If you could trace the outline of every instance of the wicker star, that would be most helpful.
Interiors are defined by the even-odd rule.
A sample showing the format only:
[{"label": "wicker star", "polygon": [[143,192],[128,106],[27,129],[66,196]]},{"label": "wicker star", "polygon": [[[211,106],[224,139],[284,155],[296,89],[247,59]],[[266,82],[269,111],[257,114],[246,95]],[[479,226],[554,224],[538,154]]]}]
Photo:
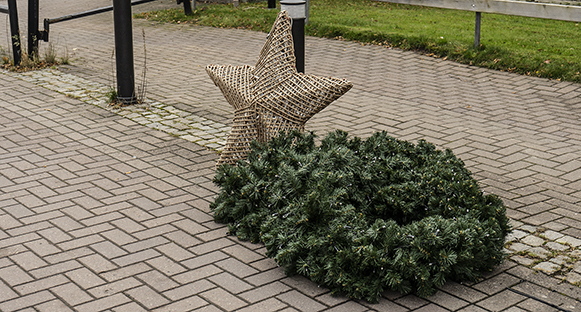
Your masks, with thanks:
[{"label": "wicker star", "polygon": [[235,114],[232,130],[217,165],[224,163],[234,164],[241,159],[245,159],[247,154],[250,150],[250,143],[254,138],[261,142],[266,142],[282,131],[298,130],[303,131],[305,123],[313,116],[345,93],[350,90],[352,86],[351,82],[341,79],[321,77],[298,73],[295,66],[296,62],[291,31],[291,20],[286,12],[282,11],[278,16],[261,51],[259,59],[255,67],[247,66],[223,66],[209,65],[206,69],[211,78],[224,94],[225,98],[235,108]]}]

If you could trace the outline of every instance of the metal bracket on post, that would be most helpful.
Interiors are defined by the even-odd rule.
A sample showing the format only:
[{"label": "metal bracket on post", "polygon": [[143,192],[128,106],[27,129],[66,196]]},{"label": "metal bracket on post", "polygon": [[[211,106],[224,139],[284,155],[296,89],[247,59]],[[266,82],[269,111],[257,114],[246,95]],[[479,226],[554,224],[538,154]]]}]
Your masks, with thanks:
[{"label": "metal bracket on post", "polygon": [[49,36],[50,24],[49,19],[44,19],[43,23],[44,25],[44,30],[40,31],[39,32],[39,38],[43,40],[44,42],[48,42],[49,40]]},{"label": "metal bracket on post", "polygon": [[21,63],[21,43],[19,29],[17,7],[16,0],[8,0],[8,7],[10,23],[11,34],[12,42],[13,53],[14,65],[17,66]]},{"label": "metal bracket on post", "polygon": [[[190,0],[177,0],[177,3],[178,5],[182,3],[184,4],[184,11],[185,15],[192,15],[193,13],[192,8],[192,4]],[[195,9],[195,0],[193,0],[193,5]]]},{"label": "metal bracket on post", "polygon": [[475,19],[475,36],[474,47],[477,49],[480,45],[481,24],[481,12],[476,12]]}]

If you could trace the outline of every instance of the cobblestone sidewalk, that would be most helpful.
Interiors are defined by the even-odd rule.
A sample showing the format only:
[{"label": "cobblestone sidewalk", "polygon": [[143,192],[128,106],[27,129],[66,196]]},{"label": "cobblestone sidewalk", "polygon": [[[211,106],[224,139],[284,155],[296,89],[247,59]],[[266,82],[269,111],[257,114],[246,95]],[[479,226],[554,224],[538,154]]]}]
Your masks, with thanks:
[{"label": "cobblestone sidewalk", "polygon": [[[444,311],[580,311],[581,185],[581,85],[521,76],[460,65],[412,53],[346,42],[307,37],[307,73],[348,78],[355,88],[308,122],[307,128],[321,134],[338,128],[363,137],[384,129],[396,137],[413,141],[423,138],[460,156],[485,190],[502,196],[515,229],[507,244],[508,260],[478,283],[446,283],[436,295],[425,299],[387,291],[378,305],[329,295],[328,290],[300,277],[287,277],[265,253],[262,245],[245,243],[226,235],[227,228],[212,221],[209,205],[218,191],[212,183],[216,153],[222,146],[232,118],[230,107],[202,69],[208,64],[254,64],[266,35],[245,31],[177,25],[161,25],[135,19],[136,42],[144,30],[148,53],[148,101],[141,105],[115,108],[106,104],[111,78],[112,22],[110,13],[55,25],[51,35],[71,51],[72,66],[22,74],[0,73],[0,285],[0,311]],[[41,7],[41,17],[52,17],[109,4],[109,0],[55,0]],[[174,1],[160,0],[137,10],[175,6]],[[136,47],[136,68],[145,58]]]},{"label": "cobblestone sidewalk", "polygon": [[159,130],[220,152],[225,144],[226,138],[230,130],[229,126],[200,117],[193,114],[159,102],[143,99],[143,103],[129,106],[123,106],[111,105],[109,95],[112,90],[109,86],[55,70],[49,69],[19,73],[5,72],[3,73],[63,94],[69,97],[76,98],[82,101],[111,111],[151,128]]}]

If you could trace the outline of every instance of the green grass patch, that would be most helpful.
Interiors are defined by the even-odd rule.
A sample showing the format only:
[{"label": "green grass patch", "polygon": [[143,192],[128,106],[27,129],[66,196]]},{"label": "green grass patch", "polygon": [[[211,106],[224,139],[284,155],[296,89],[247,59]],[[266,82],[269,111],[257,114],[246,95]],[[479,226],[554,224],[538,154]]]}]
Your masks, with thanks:
[{"label": "green grass patch", "polygon": [[[473,12],[442,9],[377,2],[369,0],[310,0],[310,21],[306,28],[306,35],[355,41],[417,51],[433,56],[444,58],[462,63],[527,75],[576,82],[581,82],[581,49],[577,44],[580,31],[578,23],[494,14],[482,14],[481,46],[474,49],[474,23],[475,17]],[[135,17],[168,23],[193,24],[217,27],[247,29],[265,32],[269,31],[279,10],[267,10],[267,1],[256,3],[241,3],[238,9],[230,5],[213,4],[209,5],[199,5],[193,16],[187,16],[179,9],[142,13]]]}]

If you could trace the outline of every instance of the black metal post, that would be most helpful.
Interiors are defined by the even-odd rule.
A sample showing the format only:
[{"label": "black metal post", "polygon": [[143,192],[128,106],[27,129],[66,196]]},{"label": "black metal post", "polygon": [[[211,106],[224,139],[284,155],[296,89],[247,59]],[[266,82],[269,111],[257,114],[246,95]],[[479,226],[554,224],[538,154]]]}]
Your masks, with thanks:
[{"label": "black metal post", "polygon": [[297,72],[304,73],[305,61],[305,31],[306,9],[307,2],[303,0],[281,0],[281,11],[287,11],[288,15],[292,20],[292,29],[293,43],[296,61],[296,66]]},{"label": "black metal post", "polygon": [[481,12],[476,12],[475,19],[475,36],[474,47],[477,48],[480,46],[481,25]]},{"label": "black metal post", "polygon": [[268,8],[271,9],[275,9],[276,7],[276,0],[268,0]]},{"label": "black metal post", "polygon": [[134,80],[135,82],[134,68],[132,27],[131,4],[131,0],[113,0],[115,39],[116,68],[117,70],[117,100],[123,104],[131,104],[136,102],[136,98],[134,88]]},{"label": "black metal post", "polygon": [[16,0],[8,0],[8,6],[10,22],[11,33],[13,52],[14,65],[17,66],[21,63],[21,45],[19,29],[17,7]]},{"label": "black metal post", "polygon": [[28,54],[31,59],[35,56],[38,56],[39,22],[39,0],[29,0],[28,3]]},{"label": "black metal post", "polygon": [[[192,15],[193,13],[192,9],[192,5],[191,0],[177,0],[177,4],[181,4],[183,1],[184,7],[184,11],[185,15]],[[194,8],[195,6],[195,0],[193,0],[194,2]]]},{"label": "black metal post", "polygon": [[296,62],[296,66],[297,72],[304,73],[305,69],[305,18],[293,18],[292,31],[294,48],[295,52]]}]

